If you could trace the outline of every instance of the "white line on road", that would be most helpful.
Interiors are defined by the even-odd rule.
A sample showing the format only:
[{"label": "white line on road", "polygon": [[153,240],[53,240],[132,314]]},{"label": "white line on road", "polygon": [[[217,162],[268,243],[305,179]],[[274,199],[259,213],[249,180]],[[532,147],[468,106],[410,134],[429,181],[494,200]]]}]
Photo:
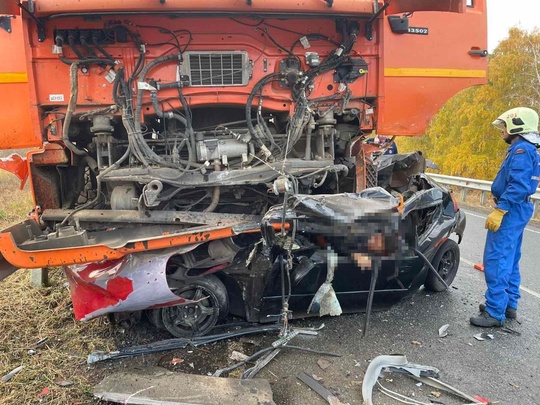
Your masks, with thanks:
[{"label": "white line on road", "polygon": [[[532,290],[522,286],[520,286],[519,289],[530,294],[536,297],[536,298],[540,298],[540,293],[538,293]],[[474,267],[475,263],[472,262],[472,261],[462,258],[459,260],[466,264],[471,266]]]},{"label": "white line on road", "polygon": [[[463,210],[467,216],[471,216],[480,218],[485,219],[488,217],[480,215],[467,211]],[[540,234],[540,231],[533,230],[528,228],[525,228],[526,231],[532,232],[538,234]]]}]

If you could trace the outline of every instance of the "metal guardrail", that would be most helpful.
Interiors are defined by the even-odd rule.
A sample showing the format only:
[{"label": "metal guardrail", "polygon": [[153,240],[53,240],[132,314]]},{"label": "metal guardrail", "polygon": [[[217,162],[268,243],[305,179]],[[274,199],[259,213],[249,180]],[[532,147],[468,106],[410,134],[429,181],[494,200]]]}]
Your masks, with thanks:
[{"label": "metal guardrail", "polygon": [[[491,191],[492,182],[490,181],[450,176],[430,173],[426,174],[437,182],[444,185],[449,185],[459,187],[462,189],[461,196],[461,200],[465,201],[467,188],[468,189],[478,190],[482,192],[481,198],[481,202],[483,205],[486,203],[487,193]],[[536,193],[531,196],[535,206],[535,215],[540,201],[540,188],[538,188]]]}]

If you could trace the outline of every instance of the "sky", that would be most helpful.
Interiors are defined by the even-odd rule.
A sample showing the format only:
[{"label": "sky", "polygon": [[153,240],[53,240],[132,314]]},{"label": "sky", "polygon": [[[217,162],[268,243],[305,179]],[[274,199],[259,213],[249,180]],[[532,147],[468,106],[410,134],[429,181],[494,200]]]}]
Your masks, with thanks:
[{"label": "sky", "polygon": [[538,11],[540,8],[540,0],[487,0],[488,28],[488,50],[491,52],[496,48],[500,41],[508,37],[508,29],[515,26],[529,31],[535,28],[540,28],[540,14]]}]

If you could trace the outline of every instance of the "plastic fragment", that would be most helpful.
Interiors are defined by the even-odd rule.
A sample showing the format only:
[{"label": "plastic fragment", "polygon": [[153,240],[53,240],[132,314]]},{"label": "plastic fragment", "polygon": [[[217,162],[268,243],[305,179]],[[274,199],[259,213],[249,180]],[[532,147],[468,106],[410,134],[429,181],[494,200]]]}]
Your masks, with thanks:
[{"label": "plastic fragment", "polygon": [[490,333],[486,332],[481,332],[483,333],[479,333],[473,336],[476,339],[480,341],[488,340],[492,340],[494,339],[494,335]]},{"label": "plastic fragment", "polygon": [[14,369],[10,372],[2,377],[1,380],[1,381],[6,382],[10,381],[11,379],[23,369],[23,366],[20,366]]},{"label": "plastic fragment", "polygon": [[441,326],[438,331],[439,335],[439,337],[443,338],[444,337],[448,336],[448,332],[447,332],[450,325],[448,324],[444,324],[446,325]]}]

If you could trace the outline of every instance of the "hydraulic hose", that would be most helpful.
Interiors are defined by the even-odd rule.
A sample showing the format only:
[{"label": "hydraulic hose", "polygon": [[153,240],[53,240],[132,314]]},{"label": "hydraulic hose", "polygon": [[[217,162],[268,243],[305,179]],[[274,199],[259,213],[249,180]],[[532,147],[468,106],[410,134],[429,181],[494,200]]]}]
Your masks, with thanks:
[{"label": "hydraulic hose", "polygon": [[[212,212],[216,209],[220,199],[220,187],[218,186],[213,189],[212,199],[210,204],[207,208],[202,211],[204,212]],[[221,167],[220,168],[220,163],[218,159],[217,158],[214,162],[214,164],[215,172],[219,172]]]},{"label": "hydraulic hose", "polygon": [[444,286],[447,290],[449,288],[448,284],[445,281],[437,271],[432,264],[427,258],[426,256],[421,253],[418,249],[414,249],[414,252],[424,260],[430,270],[435,276]]}]

